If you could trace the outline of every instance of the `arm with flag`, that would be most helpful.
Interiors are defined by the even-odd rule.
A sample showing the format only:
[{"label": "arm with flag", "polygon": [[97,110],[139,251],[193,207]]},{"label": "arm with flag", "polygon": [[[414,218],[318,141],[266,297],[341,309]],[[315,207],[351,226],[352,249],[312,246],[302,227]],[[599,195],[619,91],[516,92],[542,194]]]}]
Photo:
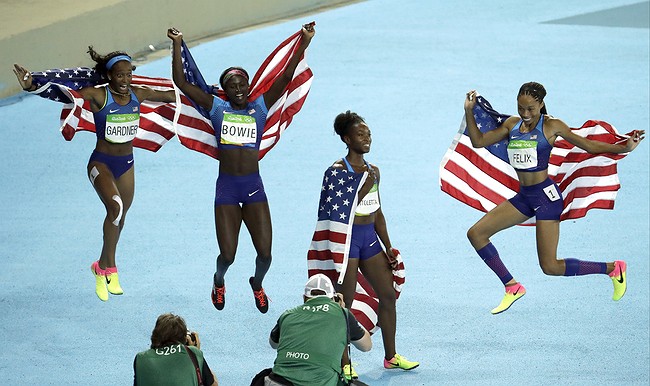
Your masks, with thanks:
[{"label": "arm with flag", "polygon": [[293,116],[301,107],[309,87],[311,73],[304,63],[304,52],[315,33],[313,25],[306,25],[296,34],[281,44],[264,63],[251,84],[246,70],[240,67],[228,67],[218,79],[223,91],[219,90],[214,95],[214,87],[207,85],[183,40],[183,34],[175,28],[168,29],[167,35],[172,42],[172,74],[180,106],[174,119],[178,136],[183,145],[219,160],[219,175],[217,179],[214,209],[217,243],[219,248],[211,298],[213,304],[218,311],[225,307],[225,275],[229,267],[234,261],[241,224],[245,220],[257,253],[255,261],[255,274],[249,280],[258,310],[263,313],[268,312],[268,300],[262,284],[271,263],[271,249],[272,227],[267,198],[259,171],[259,159],[270,149]]},{"label": "arm with flag", "polygon": [[[616,173],[616,162],[638,146],[644,135],[644,130],[631,132],[629,137],[620,136],[607,122],[588,121],[580,129],[573,129],[560,120],[547,115],[544,99],[547,91],[538,82],[529,82],[522,85],[517,95],[518,110],[521,117],[506,117],[496,113],[485,99],[474,91],[468,92],[465,101],[465,116],[458,134],[444,158],[440,170],[440,183],[443,190],[459,200],[487,213],[467,231],[467,236],[476,253],[497,276],[504,286],[505,293],[500,303],[490,311],[494,315],[507,310],[526,293],[526,289],[507,269],[491,239],[497,233],[518,224],[534,224],[536,229],[535,238],[539,266],[546,275],[570,277],[597,274],[608,274],[614,286],[613,300],[618,301],[626,291],[626,264],[624,260],[608,261],[589,261],[572,258],[562,259],[557,256],[561,220],[582,217],[592,208],[612,208],[616,192],[620,186]],[[507,157],[504,161],[503,149],[507,145]]]},{"label": "arm with flag", "polygon": [[[116,251],[117,244],[134,197],[135,187],[135,175],[133,147],[138,146],[155,151],[172,136],[165,136],[165,130],[171,129],[168,113],[166,124],[163,118],[159,119],[157,111],[168,111],[170,107],[164,104],[175,101],[175,94],[169,83],[161,86],[161,82],[151,78],[143,80],[148,85],[134,86],[132,58],[125,53],[117,51],[104,55],[100,55],[90,46],[88,52],[96,65],[94,69],[81,68],[54,70],[33,74],[15,63],[14,72],[23,89],[49,99],[65,103],[62,118],[62,133],[67,140],[71,140],[78,129],[96,132],[96,142],[87,164],[87,175],[106,211],[106,215],[102,217],[103,244],[99,258],[90,265],[95,281],[95,292],[100,301],[108,301],[109,294],[118,295],[124,294],[118,278]],[[162,127],[162,135],[155,132],[157,126]],[[152,106],[144,106],[144,101],[152,102]]]},{"label": "arm with flag", "polygon": [[[325,274],[338,283],[346,306],[367,331],[374,333],[381,327],[384,346],[384,368],[415,369],[420,363],[407,360],[396,352],[397,313],[396,302],[400,295],[405,278],[404,264],[399,252],[393,247],[389,237],[379,195],[380,179],[379,168],[366,161],[364,157],[371,149],[371,132],[363,117],[354,112],[348,110],[337,115],[334,121],[334,129],[347,148],[347,155],[337,161],[326,170],[321,188],[317,226],[307,255],[309,276],[319,273]],[[345,352],[342,359],[344,370],[348,374],[349,358]]]},{"label": "arm with flag", "polygon": [[[93,69],[85,67],[54,69],[38,72],[30,72],[16,64],[14,70],[23,89],[35,95],[57,102],[64,103],[60,116],[60,130],[64,138],[69,141],[73,139],[76,132],[81,131],[95,132],[95,124],[89,101],[85,101],[80,93],[81,89],[106,84],[107,80]],[[133,142],[133,146],[156,152],[174,135],[173,128],[173,120],[175,105],[170,102],[160,102],[148,100],[143,100],[140,107],[140,126]],[[173,91],[172,81],[168,79],[133,75],[131,84],[137,87],[144,86],[156,91],[165,92]]]},{"label": "arm with flag", "polygon": [[[519,190],[519,182],[516,172],[509,163],[506,151],[508,141],[504,140],[483,148],[473,147],[469,135],[464,114],[459,129],[441,162],[439,172],[439,183],[441,190],[458,200],[483,212],[488,212],[502,202],[514,196]],[[550,178],[558,184],[564,199],[564,209],[561,216],[562,220],[584,217],[589,209],[613,209],[616,193],[620,187],[616,166],[618,161],[624,157],[626,153],[591,154],[563,138],[558,138],[554,144],[549,162],[548,174]],[[580,128],[572,128],[571,132],[581,137],[610,144],[621,144],[634,136],[636,132],[631,132],[626,135],[619,134],[613,126],[604,121],[588,120]],[[510,117],[494,110],[487,99],[478,95],[473,111],[477,127],[483,132],[494,130]],[[533,224],[534,219],[525,224]]]},{"label": "arm with flag", "polygon": [[[314,22],[304,26],[302,30],[295,33],[281,43],[266,59],[258,70],[250,83],[247,101],[252,101],[263,95],[268,106],[268,111],[257,158],[261,159],[279,141],[280,137],[292,121],[293,117],[302,107],[310,90],[313,74],[306,61],[304,53],[314,33]],[[174,121],[179,140],[186,147],[218,159],[217,139],[219,135],[210,119],[209,113],[213,94],[226,101],[226,93],[215,86],[207,84],[200,72],[187,46],[182,40],[182,34],[173,28],[168,31],[168,35],[178,50],[178,58],[173,51],[173,60],[177,60],[178,65],[173,67],[174,79],[177,87],[179,106]]]}]

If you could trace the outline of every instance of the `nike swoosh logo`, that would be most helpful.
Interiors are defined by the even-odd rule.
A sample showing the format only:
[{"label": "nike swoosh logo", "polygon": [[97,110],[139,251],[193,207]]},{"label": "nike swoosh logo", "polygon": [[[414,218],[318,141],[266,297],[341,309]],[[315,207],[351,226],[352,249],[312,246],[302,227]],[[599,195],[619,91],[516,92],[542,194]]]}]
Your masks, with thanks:
[{"label": "nike swoosh logo", "polygon": [[256,190],[253,192],[248,194],[249,198],[250,197],[255,194],[259,191],[259,190],[260,189]]},{"label": "nike swoosh logo", "polygon": [[132,161],[134,160],[128,160],[127,163],[129,163],[129,164],[134,162]]},{"label": "nike swoosh logo", "polygon": [[534,208],[535,213],[540,207],[541,206],[538,206]]},{"label": "nike swoosh logo", "polygon": [[107,284],[110,284],[111,281],[109,277],[107,276],[106,275],[106,280]]},{"label": "nike swoosh logo", "polygon": [[622,284],[624,283],[624,280],[622,274],[622,270],[621,273],[619,275],[619,279],[617,279],[618,282]]},{"label": "nike swoosh logo", "polygon": [[520,287],[516,288],[518,289],[513,293],[513,295],[517,295],[519,291]]},{"label": "nike swoosh logo", "polygon": [[120,110],[118,109],[114,110],[109,110],[109,113],[114,113]]},{"label": "nike swoosh logo", "polygon": [[372,246],[378,241],[376,240],[372,242],[369,246]]}]

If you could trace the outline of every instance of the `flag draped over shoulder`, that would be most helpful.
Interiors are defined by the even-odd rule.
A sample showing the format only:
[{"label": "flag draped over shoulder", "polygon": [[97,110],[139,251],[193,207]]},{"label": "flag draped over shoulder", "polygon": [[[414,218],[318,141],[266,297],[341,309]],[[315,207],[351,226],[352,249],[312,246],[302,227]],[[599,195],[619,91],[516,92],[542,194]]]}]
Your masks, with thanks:
[{"label": "flag draped over shoulder", "polygon": [[[85,101],[77,91],[82,88],[95,86],[106,83],[92,68],[77,67],[79,68],[56,69],[32,73],[33,84],[38,88],[32,93],[51,100],[64,103],[60,118],[61,122],[60,130],[66,140],[71,141],[77,131],[88,131],[95,132],[95,128],[93,116],[89,102]],[[175,104],[145,101],[140,104],[140,126],[133,142],[134,146],[155,152],[174,136],[173,125],[173,120]],[[172,80],[133,75],[131,85],[144,85],[156,90],[168,91],[173,89]]]},{"label": "flag draped over shoulder", "polygon": [[[460,128],[451,145],[442,160],[439,172],[439,182],[442,190],[462,202],[486,213],[500,203],[514,196],[519,190],[518,178],[513,168],[509,165],[506,151],[507,145],[506,140],[485,148],[473,148],[468,133],[464,115]],[[548,171],[549,177],[559,185],[564,201],[564,209],[560,220],[574,219],[584,217],[589,209],[612,209],[620,184],[617,173],[617,161],[628,154],[590,154],[560,137],[555,141],[551,154]],[[579,128],[570,128],[574,133],[589,139],[615,144],[619,144],[627,140],[630,134],[626,136],[618,133],[615,128],[606,122],[590,120],[586,122]],[[509,116],[497,113],[485,98],[477,95],[477,102],[474,108],[474,115],[478,128],[483,132],[489,131],[501,125]],[[533,218],[524,224],[535,223]]]},{"label": "flag draped over shoulder", "polygon": [[[308,277],[321,272],[326,275],[334,282],[342,283],[347,266],[353,221],[357,203],[357,194],[369,173],[355,173],[332,166],[325,171],[319,203],[317,224],[308,253]],[[372,333],[378,330],[378,297],[362,273],[358,270],[356,291],[352,307],[352,311],[356,318],[366,330]],[[398,254],[397,259],[399,264],[393,272],[393,286],[398,298],[405,279],[405,271],[402,257]]]},{"label": "flag draped over shoulder", "polygon": [[[259,155],[260,160],[279,140],[281,135],[291,122],[294,116],[301,108],[309,92],[313,78],[313,74],[303,55],[294,73],[293,77],[276,103],[269,108],[260,146]],[[217,137],[209,117],[208,112],[196,105],[177,88],[177,100],[180,100],[179,108],[174,119],[175,128],[181,143],[188,148],[205,154],[218,159],[217,142]],[[282,75],[287,65],[300,45],[302,38],[302,31],[298,31],[280,44],[266,59],[256,73],[251,82],[248,100],[253,100],[262,95],[269,89],[278,77]],[[225,100],[224,92],[211,85],[207,85],[200,72],[188,48],[183,41],[181,53],[185,76],[187,81],[198,86],[208,93],[214,94]]]}]

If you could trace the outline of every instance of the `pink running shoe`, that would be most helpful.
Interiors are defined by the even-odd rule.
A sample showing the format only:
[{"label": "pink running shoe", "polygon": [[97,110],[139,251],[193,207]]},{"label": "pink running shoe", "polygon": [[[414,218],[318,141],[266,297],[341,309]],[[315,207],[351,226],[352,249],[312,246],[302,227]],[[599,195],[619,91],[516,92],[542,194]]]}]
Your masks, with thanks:
[{"label": "pink running shoe", "polygon": [[523,285],[516,283],[516,284],[505,287],[505,294],[500,304],[495,308],[491,310],[491,313],[495,315],[503,312],[509,309],[512,304],[519,299],[525,295],[526,291]]},{"label": "pink running shoe", "polygon": [[614,291],[612,299],[616,301],[620,300],[626,292],[627,283],[626,276],[626,261],[618,260],[614,262],[615,266],[613,271],[608,275],[612,280],[614,287]]}]

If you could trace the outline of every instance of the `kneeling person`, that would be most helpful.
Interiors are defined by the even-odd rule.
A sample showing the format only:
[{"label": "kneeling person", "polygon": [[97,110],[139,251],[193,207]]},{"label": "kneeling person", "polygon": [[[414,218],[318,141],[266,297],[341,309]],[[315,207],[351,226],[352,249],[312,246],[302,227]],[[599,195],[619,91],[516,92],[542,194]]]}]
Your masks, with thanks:
[{"label": "kneeling person", "polygon": [[369,351],[372,346],[370,335],[357,321],[353,315],[345,308],[342,295],[334,292],[334,286],[328,277],[322,274],[318,274],[311,277],[306,283],[303,297],[304,304],[288,310],[281,315],[271,333],[269,339],[270,345],[278,351],[272,372],[265,380],[267,385],[282,385],[285,380],[297,385],[342,385],[341,357],[349,342],[362,351]]},{"label": "kneeling person", "polygon": [[138,353],[134,360],[134,386],[145,386],[149,385],[166,386],[196,385],[201,384],[205,386],[218,386],[218,381],[202,355],[200,340],[196,332],[189,332],[183,317],[169,313],[159,316],[151,336],[151,349]]}]

